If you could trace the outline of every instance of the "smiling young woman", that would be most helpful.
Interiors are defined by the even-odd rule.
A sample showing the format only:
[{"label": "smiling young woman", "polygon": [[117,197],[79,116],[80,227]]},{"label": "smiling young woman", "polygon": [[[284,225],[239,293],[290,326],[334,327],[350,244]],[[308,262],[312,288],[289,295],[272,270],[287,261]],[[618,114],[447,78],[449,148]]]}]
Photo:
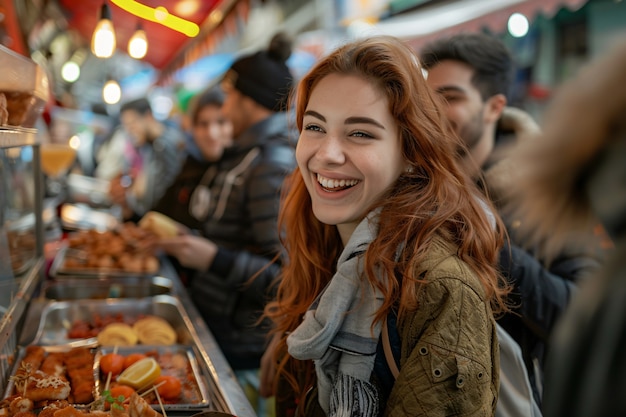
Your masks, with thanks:
[{"label": "smiling young woman", "polygon": [[[388,37],[374,37],[344,45],[319,62],[300,82],[296,96],[296,119],[300,133],[296,153],[298,167],[290,178],[282,202],[280,217],[287,257],[277,297],[265,310],[275,323],[274,338],[264,358],[263,381],[275,383],[268,391],[276,393],[277,415],[319,416],[438,415],[492,415],[498,395],[498,344],[493,312],[503,310],[506,289],[494,266],[502,239],[500,220],[458,164],[459,139],[449,131],[436,98],[426,84],[414,53],[399,40]],[[381,329],[389,321],[397,331],[402,369],[395,383],[391,380],[381,345]],[[278,363],[275,374],[270,364]]]}]

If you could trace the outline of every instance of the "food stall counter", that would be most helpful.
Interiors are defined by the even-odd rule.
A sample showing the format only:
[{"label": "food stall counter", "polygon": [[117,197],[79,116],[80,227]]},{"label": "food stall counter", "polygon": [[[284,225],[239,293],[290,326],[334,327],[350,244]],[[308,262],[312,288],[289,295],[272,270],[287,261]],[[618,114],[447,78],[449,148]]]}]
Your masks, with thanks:
[{"label": "food stall counter", "polygon": [[[197,363],[202,384],[206,386],[207,405],[199,407],[170,407],[166,414],[172,416],[190,416],[202,411],[218,411],[231,414],[238,417],[252,417],[256,415],[229,365],[206,324],[193,304],[185,288],[172,265],[166,258],[160,258],[160,268],[157,277],[150,278],[146,277],[141,278],[147,283],[145,287],[157,292],[137,299],[132,295],[118,298],[110,297],[80,298],[86,294],[86,288],[90,287],[97,290],[99,279],[81,278],[72,281],[65,277],[45,281],[38,296],[32,299],[26,315],[25,325],[20,336],[20,346],[27,346],[31,344],[47,346],[67,346],[78,347],[83,344],[93,346],[97,345],[96,337],[76,339],[66,331],[73,322],[70,317],[103,317],[108,314],[126,314],[138,316],[152,313],[167,319],[173,326],[178,334],[179,344],[172,347],[191,346],[190,353],[193,361]],[[140,291],[136,281],[118,279],[122,284],[114,292],[125,291],[125,286],[132,284],[133,293]],[[69,289],[73,291],[65,291],[66,298],[59,297],[59,293]],[[81,282],[94,285],[80,286]],[[71,284],[63,287],[57,285]],[[115,286],[111,285],[109,291]]]}]

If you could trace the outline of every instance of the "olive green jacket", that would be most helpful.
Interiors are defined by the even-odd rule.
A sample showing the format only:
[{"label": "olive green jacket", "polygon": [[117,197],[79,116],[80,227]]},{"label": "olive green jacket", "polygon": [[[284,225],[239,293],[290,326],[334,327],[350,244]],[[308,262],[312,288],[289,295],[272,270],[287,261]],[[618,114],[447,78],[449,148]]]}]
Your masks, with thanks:
[{"label": "olive green jacket", "polygon": [[[420,304],[417,311],[399,318],[397,326],[401,342],[400,373],[393,387],[386,405],[382,404],[385,416],[493,416],[497,402],[499,382],[499,351],[494,318],[480,281],[470,268],[455,255],[456,248],[440,240],[434,245],[421,271],[427,283],[420,294]],[[304,404],[299,405],[296,417],[324,416],[316,398],[316,389],[312,389]],[[277,399],[281,398],[280,387],[286,388],[289,384],[280,384]],[[284,410],[284,404],[277,403],[277,410]]]}]

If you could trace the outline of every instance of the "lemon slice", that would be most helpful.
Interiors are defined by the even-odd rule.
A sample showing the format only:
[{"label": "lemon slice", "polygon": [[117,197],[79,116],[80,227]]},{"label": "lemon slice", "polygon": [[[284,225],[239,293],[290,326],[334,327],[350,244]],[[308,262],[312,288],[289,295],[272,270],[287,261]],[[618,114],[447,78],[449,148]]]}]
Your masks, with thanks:
[{"label": "lemon slice", "polygon": [[152,383],[160,376],[161,372],[160,367],[154,358],[149,357],[140,360],[131,365],[120,374],[117,381],[121,384],[128,385],[136,389],[144,387]]}]

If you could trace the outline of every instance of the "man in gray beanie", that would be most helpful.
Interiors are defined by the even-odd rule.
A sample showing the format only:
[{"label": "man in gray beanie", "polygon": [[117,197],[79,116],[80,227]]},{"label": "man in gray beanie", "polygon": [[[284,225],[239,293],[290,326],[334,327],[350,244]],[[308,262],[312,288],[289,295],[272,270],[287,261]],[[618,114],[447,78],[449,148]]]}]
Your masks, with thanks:
[{"label": "man in gray beanie", "polygon": [[[177,258],[181,265],[196,270],[188,284],[191,297],[233,369],[241,379],[253,370],[256,379],[261,357],[265,350],[267,323],[257,324],[265,305],[273,296],[269,290],[280,269],[280,261],[271,262],[279,252],[280,245],[277,225],[280,191],[284,177],[295,168],[295,143],[297,132],[290,134],[286,107],[293,77],[285,63],[291,52],[291,42],[283,34],[274,36],[268,49],[238,59],[225,75],[222,86],[226,95],[222,110],[234,126],[234,145],[226,150],[211,178],[206,180],[206,201],[208,213],[199,236],[188,234],[161,241],[161,246],[167,253]],[[256,407],[260,417],[264,413]]]}]

